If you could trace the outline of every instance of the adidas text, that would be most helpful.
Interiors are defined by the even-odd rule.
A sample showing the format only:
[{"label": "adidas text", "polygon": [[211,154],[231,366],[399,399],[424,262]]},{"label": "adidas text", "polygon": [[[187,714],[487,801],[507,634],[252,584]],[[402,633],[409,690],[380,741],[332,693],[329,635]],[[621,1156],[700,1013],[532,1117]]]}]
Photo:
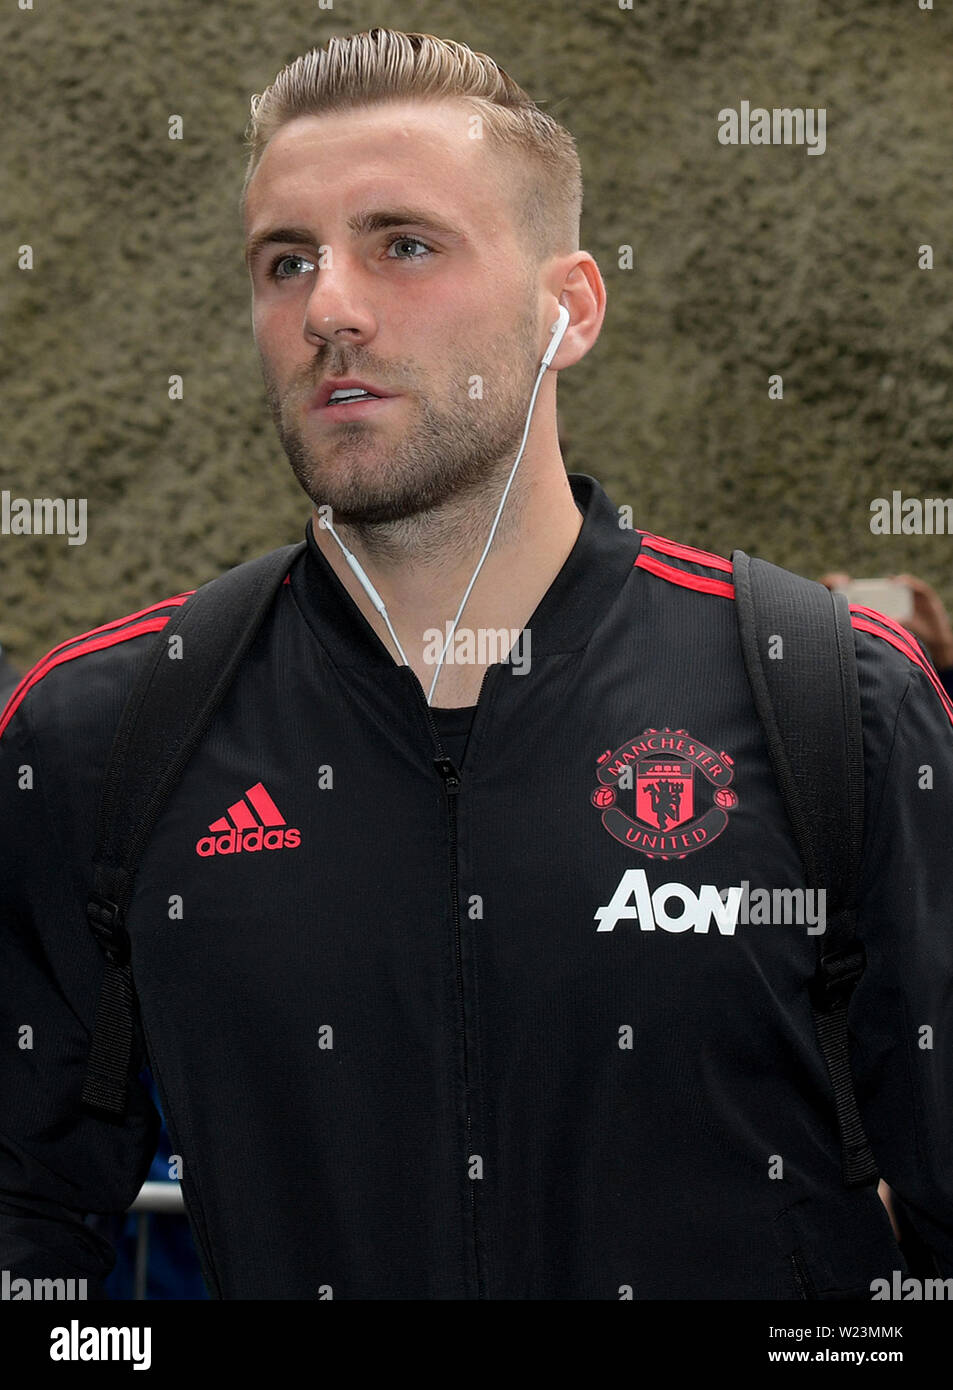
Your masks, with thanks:
[{"label": "adidas text", "polygon": [[200,838],[196,845],[196,851],[202,857],[268,850],[297,848],[300,844],[300,831],[296,828],[282,828],[265,829],[260,826],[243,833],[233,828],[218,836],[208,835]]}]

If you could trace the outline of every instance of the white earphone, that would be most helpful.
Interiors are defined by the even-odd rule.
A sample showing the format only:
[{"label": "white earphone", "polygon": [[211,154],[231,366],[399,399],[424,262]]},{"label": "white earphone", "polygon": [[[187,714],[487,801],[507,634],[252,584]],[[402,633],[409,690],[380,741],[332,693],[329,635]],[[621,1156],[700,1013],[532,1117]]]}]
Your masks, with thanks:
[{"label": "white earphone", "polygon": [[[466,603],[491,546],[517,467],[523,455],[529,431],[532,415],[543,374],[551,364],[570,322],[570,311],[560,302],[557,321],[550,327],[551,340],[543,356],[532,394],[521,443],[504,491],[484,550],[468,585],[445,643],[427,698],[428,706],[432,703],[433,693],[448,650]],[[348,564],[377,610],[383,618],[405,666],[409,664],[392,625],[384,603],[357,559],[338,537],[330,521],[324,519],[323,524],[337,542]]]},{"label": "white earphone", "polygon": [[570,315],[568,310],[561,302],[558,308],[558,318],[551,328],[552,340],[542,359],[542,365],[545,369],[550,365],[570,322]]}]

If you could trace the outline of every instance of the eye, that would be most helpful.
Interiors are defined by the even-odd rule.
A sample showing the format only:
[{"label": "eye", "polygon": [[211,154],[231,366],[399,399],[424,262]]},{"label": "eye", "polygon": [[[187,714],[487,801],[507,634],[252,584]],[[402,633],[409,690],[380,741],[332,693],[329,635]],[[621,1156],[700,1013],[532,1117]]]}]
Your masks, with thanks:
[{"label": "eye", "polygon": [[[404,234],[392,237],[388,243],[390,248],[401,244],[422,247],[427,254],[433,254],[433,248],[418,238]],[[419,256],[397,256],[390,258],[411,260],[423,258]]]},{"label": "eye", "polygon": [[281,281],[298,277],[294,274],[290,275],[282,273],[280,268],[287,262],[296,261],[308,266],[314,266],[307,258],[295,253],[285,253],[275,258],[268,267],[267,276],[273,280]]}]

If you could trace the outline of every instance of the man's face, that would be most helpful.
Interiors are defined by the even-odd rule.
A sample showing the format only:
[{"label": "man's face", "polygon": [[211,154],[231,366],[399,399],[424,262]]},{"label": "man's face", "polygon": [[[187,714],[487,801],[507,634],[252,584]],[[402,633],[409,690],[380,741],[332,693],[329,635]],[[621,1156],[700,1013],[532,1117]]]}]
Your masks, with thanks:
[{"label": "man's face", "polygon": [[[324,116],[297,118],[280,129],[268,144],[248,189],[245,212],[246,240],[250,243],[254,330],[272,416],[296,477],[315,505],[330,504],[336,523],[400,521],[492,483],[515,459],[539,362],[542,300],[538,276],[529,269],[510,211],[509,168],[482,139],[469,139],[471,109],[457,100],[372,107]],[[329,377],[350,377],[394,394],[387,400],[326,410],[313,402],[316,390]],[[276,232],[280,238],[255,247],[256,238]]]}]

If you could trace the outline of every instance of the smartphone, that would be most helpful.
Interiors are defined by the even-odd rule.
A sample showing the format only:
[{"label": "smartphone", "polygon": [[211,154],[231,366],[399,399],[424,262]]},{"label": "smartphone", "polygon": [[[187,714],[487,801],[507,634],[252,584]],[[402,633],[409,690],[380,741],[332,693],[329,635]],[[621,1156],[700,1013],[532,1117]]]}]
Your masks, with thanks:
[{"label": "smartphone", "polygon": [[913,595],[911,589],[901,581],[884,578],[852,579],[846,586],[845,590],[849,602],[875,610],[902,623],[908,621],[913,615]]}]

